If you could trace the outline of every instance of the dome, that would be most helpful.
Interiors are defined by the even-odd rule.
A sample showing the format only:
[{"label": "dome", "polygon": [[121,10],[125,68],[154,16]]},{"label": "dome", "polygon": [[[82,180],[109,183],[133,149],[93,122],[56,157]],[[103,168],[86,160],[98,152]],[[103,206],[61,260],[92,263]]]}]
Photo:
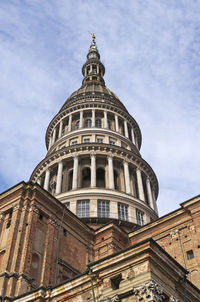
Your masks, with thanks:
[{"label": "dome", "polygon": [[106,102],[119,107],[127,112],[128,112],[125,107],[116,95],[116,94],[109,89],[104,85],[101,84],[97,82],[90,82],[86,84],[81,86],[78,90],[74,91],[68,99],[67,99],[62,107],[59,112],[61,112],[73,104],[80,101],[80,99],[87,100],[87,101],[92,98],[93,102],[95,97],[95,101],[102,102],[104,103],[106,99]]}]

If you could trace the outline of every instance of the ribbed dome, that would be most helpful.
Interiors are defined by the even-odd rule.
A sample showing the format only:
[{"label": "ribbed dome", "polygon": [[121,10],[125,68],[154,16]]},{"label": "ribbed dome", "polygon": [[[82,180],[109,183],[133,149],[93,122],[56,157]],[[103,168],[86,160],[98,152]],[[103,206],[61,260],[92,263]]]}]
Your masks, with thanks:
[{"label": "ribbed dome", "polygon": [[87,100],[96,98],[95,99],[95,101],[102,102],[104,103],[106,98],[106,103],[109,103],[113,105],[118,106],[127,112],[126,108],[125,107],[116,95],[115,93],[110,90],[104,85],[103,85],[98,82],[94,82],[94,81],[83,85],[77,90],[71,94],[71,96],[66,100],[64,104],[60,110],[60,112],[62,111],[73,104],[77,103],[75,101],[80,102],[80,99]]}]

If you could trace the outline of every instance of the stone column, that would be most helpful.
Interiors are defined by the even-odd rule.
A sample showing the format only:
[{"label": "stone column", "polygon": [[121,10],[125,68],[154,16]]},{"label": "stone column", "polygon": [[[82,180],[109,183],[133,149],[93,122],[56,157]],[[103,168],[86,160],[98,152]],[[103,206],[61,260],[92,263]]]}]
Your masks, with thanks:
[{"label": "stone column", "polygon": [[130,182],[129,169],[128,162],[126,161],[123,162],[124,168],[124,173],[125,181],[125,185],[126,193],[129,194],[131,193]]},{"label": "stone column", "polygon": [[104,111],[104,128],[108,128],[108,124],[107,115],[107,111]]},{"label": "stone column", "polygon": [[95,127],[95,109],[92,109],[92,127]]},{"label": "stone column", "polygon": [[132,127],[131,129],[131,133],[132,143],[135,144],[135,140],[134,131]]},{"label": "stone column", "polygon": [[62,135],[63,121],[64,120],[61,120],[59,126],[59,132],[58,137],[59,139]]},{"label": "stone column", "polygon": [[115,189],[114,182],[114,175],[113,162],[113,158],[110,154],[110,156],[108,156],[108,168],[109,184],[109,189]]},{"label": "stone column", "polygon": [[96,156],[95,154],[91,154],[91,187],[96,187]]},{"label": "stone column", "polygon": [[48,168],[45,173],[44,188],[44,189],[48,191],[49,187],[50,174],[50,170]]},{"label": "stone column", "polygon": [[129,138],[128,129],[127,122],[128,121],[124,120],[124,127],[125,135],[128,139]]},{"label": "stone column", "polygon": [[152,209],[154,209],[154,207],[152,195],[151,187],[150,182],[150,180],[147,176],[146,181],[147,192],[149,204]]},{"label": "stone column", "polygon": [[52,137],[50,137],[49,142],[48,150],[51,148],[52,144]]},{"label": "stone column", "polygon": [[41,177],[39,177],[37,181],[38,184],[41,185]]},{"label": "stone column", "polygon": [[68,128],[68,132],[71,132],[72,128],[72,114],[70,114],[69,117]]},{"label": "stone column", "polygon": [[61,193],[62,179],[63,164],[61,160],[58,164],[57,178],[56,181],[56,192],[54,193],[59,194]]},{"label": "stone column", "polygon": [[154,207],[154,209],[156,212],[157,214],[158,212],[157,203],[156,202],[155,193],[153,189],[152,190],[152,195]]},{"label": "stone column", "polygon": [[144,191],[143,186],[142,178],[140,169],[138,167],[136,170],[137,179],[138,191],[139,195],[139,199],[141,199],[141,200],[145,201]]},{"label": "stone column", "polygon": [[115,114],[115,128],[116,132],[119,132],[119,124],[118,115]]},{"label": "stone column", "polygon": [[52,142],[52,146],[55,142],[56,134],[56,128],[55,127],[53,131]]},{"label": "stone column", "polygon": [[81,110],[80,113],[80,121],[79,128],[83,128],[83,110]]},{"label": "stone column", "polygon": [[76,156],[78,155],[74,156],[74,160],[73,171],[73,176],[72,185],[72,189],[77,189],[78,179],[78,156]]}]

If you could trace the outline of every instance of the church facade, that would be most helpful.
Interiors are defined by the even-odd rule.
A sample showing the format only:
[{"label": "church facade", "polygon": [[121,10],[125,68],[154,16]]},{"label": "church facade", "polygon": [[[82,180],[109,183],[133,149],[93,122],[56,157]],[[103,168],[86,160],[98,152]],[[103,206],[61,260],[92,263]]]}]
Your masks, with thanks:
[{"label": "church facade", "polygon": [[81,87],[70,96],[48,126],[46,136],[47,155],[35,168],[28,183],[22,182],[0,195],[0,288],[2,301],[124,301],[164,301],[200,301],[200,195],[182,203],[179,209],[159,219],[156,201],[158,194],[158,181],[153,170],[140,154],[141,134],[139,126],[116,95],[106,87],[104,79],[105,68],[100,59],[100,55],[93,35],[86,62],[82,67],[83,79]]}]

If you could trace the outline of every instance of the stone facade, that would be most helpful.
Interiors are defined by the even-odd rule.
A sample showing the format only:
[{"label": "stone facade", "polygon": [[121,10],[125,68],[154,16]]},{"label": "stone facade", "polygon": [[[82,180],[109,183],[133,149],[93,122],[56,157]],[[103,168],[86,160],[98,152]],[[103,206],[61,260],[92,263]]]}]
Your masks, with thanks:
[{"label": "stone facade", "polygon": [[156,203],[158,192],[158,181],[152,169],[140,154],[141,133],[138,125],[115,94],[106,87],[103,77],[105,72],[93,35],[93,39],[82,71],[84,78],[81,87],[70,96],[48,126],[46,134],[47,155],[35,168],[28,183],[23,182],[1,194],[0,199],[0,289],[1,301],[56,301],[83,302],[87,301],[100,302],[144,302],[196,302],[200,300],[200,195],[181,204],[181,208],[159,219]]}]

